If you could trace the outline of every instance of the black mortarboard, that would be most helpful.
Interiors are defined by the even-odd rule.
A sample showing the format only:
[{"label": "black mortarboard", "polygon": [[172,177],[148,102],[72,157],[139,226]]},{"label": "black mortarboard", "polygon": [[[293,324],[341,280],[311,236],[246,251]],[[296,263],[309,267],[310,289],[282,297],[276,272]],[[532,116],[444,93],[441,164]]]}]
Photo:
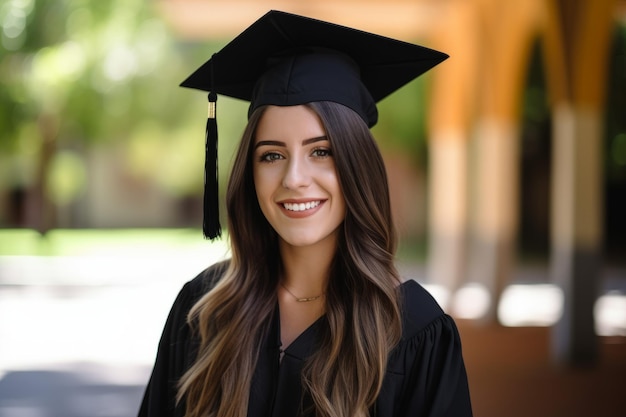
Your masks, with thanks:
[{"label": "black mortarboard", "polygon": [[420,46],[331,23],[278,11],[270,11],[245,30],[188,77],[180,86],[209,91],[209,118],[207,122],[207,136],[203,232],[210,239],[220,236],[217,187],[217,129],[215,121],[215,102],[219,94],[250,101],[249,115],[260,106],[269,104],[282,106],[297,105],[317,101],[333,101],[347,106],[360,115],[370,128],[377,123],[378,115],[375,103],[447,58],[446,54]]}]

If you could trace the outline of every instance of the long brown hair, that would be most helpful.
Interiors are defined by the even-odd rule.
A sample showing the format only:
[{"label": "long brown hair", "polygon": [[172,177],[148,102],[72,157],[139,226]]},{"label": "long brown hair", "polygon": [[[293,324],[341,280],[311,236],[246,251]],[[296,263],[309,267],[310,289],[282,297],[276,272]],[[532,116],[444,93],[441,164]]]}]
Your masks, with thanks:
[{"label": "long brown hair", "polygon": [[[388,355],[401,337],[401,319],[396,288],[400,281],[394,265],[396,238],[391,216],[387,179],[383,161],[377,146],[368,128],[358,115],[344,106],[329,101],[307,104],[320,118],[332,147],[338,176],[345,198],[347,210],[330,276],[326,302],[326,324],[321,333],[319,349],[307,360],[303,370],[302,383],[313,401],[316,417],[366,417],[381,388]],[[232,257],[229,269],[216,287],[197,302],[190,311],[189,321],[201,337],[197,360],[181,379],[178,400],[185,399],[187,417],[246,417],[251,382],[258,356],[258,347],[267,330],[277,301],[276,294],[280,264],[277,235],[263,216],[257,201],[252,172],[252,157],[255,130],[265,108],[259,108],[251,116],[236,155],[227,190],[227,208]]]}]

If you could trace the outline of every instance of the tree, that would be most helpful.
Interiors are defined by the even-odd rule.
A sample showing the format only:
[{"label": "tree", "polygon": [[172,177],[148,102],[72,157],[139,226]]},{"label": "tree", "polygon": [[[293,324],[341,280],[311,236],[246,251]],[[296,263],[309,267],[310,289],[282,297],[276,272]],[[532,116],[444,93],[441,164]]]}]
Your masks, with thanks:
[{"label": "tree", "polygon": [[[152,157],[168,162],[162,144],[188,137],[189,129],[198,129],[204,109],[200,106],[191,112],[190,106],[197,104],[187,95],[172,93],[185,72],[192,66],[186,63],[198,52],[198,45],[178,43],[153,8],[155,3],[138,0],[113,0],[109,1],[67,0],[46,1],[26,0],[7,0],[0,8],[1,49],[0,54],[0,193],[9,196],[9,205],[17,205],[25,213],[21,219],[11,219],[0,203],[0,223],[33,227],[43,232],[55,226],[55,208],[78,198],[84,185],[85,166],[80,154],[84,149],[99,143],[129,142],[156,145]],[[203,178],[196,171],[170,169],[181,174],[155,179],[182,192],[195,192]],[[185,153],[197,164],[202,163],[196,148]],[[148,169],[137,166],[139,175]],[[179,142],[181,150],[191,148]],[[131,155],[130,161],[142,160]],[[146,149],[136,145],[133,149]]]}]

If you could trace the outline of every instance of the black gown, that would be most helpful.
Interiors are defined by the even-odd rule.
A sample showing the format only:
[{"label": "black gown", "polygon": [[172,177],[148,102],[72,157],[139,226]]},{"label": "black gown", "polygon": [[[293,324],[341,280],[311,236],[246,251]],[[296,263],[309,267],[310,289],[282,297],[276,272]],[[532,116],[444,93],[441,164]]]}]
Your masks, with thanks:
[{"label": "black gown", "polygon": [[[472,417],[467,378],[458,331],[452,318],[445,314],[428,292],[415,281],[411,280],[400,285],[403,298],[403,337],[390,355],[382,388],[370,415],[384,417]],[[139,412],[139,417],[183,417],[183,406],[175,407],[176,383],[195,358],[199,342],[192,335],[186,321],[187,312],[199,298],[211,288],[225,270],[226,264],[222,263],[209,268],[184,286],[178,295],[169,314],[159,345],[155,364]],[[310,354],[315,343],[317,331],[325,322],[321,317],[289,345],[280,362],[280,326],[277,306],[270,330],[262,344],[258,363],[253,378],[250,394],[248,417],[299,417],[303,404],[300,377],[303,362]]]}]

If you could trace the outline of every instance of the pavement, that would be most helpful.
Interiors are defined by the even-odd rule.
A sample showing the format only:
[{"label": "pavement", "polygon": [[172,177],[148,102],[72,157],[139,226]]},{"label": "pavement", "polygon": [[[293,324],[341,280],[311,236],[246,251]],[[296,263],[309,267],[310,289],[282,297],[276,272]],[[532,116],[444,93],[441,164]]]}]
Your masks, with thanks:
[{"label": "pavement", "polygon": [[142,254],[135,250],[126,254],[104,253],[60,257],[10,256],[0,257],[0,417],[130,417],[136,415],[154,360],[161,331],[172,303],[183,284],[194,277],[207,266],[225,257],[226,250],[213,251],[214,255],[207,255],[205,248],[195,251],[185,251]]},{"label": "pavement", "polygon": [[[20,370],[7,372],[0,382],[0,416],[5,417],[85,417],[89,416],[124,417],[136,415],[144,387],[143,383],[128,384],[117,380],[105,381],[100,374],[94,372],[93,365],[75,364],[68,364],[67,369]],[[146,374],[145,369],[140,369],[139,375],[144,379]]]},{"label": "pavement", "polygon": [[472,322],[461,320],[458,324],[463,343],[464,357],[467,369],[474,415],[480,417],[626,417],[626,336],[599,336],[599,357],[593,365],[573,367],[555,363],[552,357],[550,348],[551,332],[549,327],[528,327],[478,326]]}]

